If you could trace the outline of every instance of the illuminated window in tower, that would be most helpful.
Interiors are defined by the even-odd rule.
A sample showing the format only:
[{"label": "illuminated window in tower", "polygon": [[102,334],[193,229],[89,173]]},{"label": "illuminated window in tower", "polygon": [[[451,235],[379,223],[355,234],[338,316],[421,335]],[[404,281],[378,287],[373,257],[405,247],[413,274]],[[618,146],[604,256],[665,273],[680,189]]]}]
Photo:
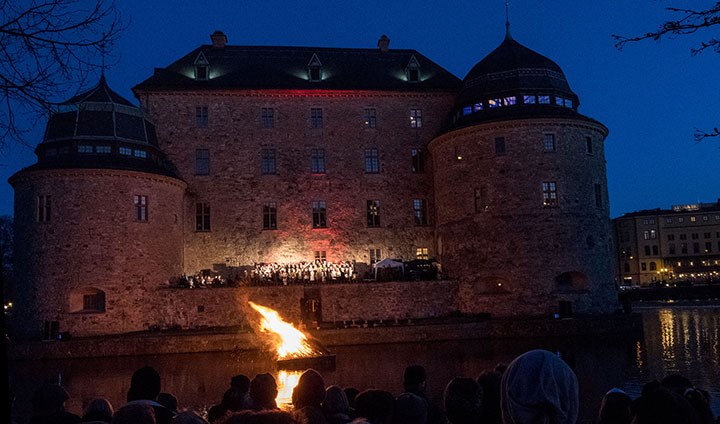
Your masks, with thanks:
[{"label": "illuminated window in tower", "polygon": [[263,128],[274,128],[275,124],[274,119],[274,109],[272,108],[262,108],[261,111],[261,123]]},{"label": "illuminated window in tower", "polygon": [[379,162],[378,149],[374,148],[365,149],[364,153],[365,165],[365,173],[379,173]]},{"label": "illuminated window in tower", "polygon": [[424,149],[418,149],[411,149],[412,165],[412,173],[423,173],[425,170],[425,153]]},{"label": "illuminated window in tower", "polygon": [[136,220],[141,221],[148,221],[148,199],[146,195],[134,195],[134,202],[135,214]]},{"label": "illuminated window in tower", "polygon": [[523,103],[526,104],[535,104],[536,102],[536,96],[534,95],[524,95],[523,98]]},{"label": "illuminated window in tower", "polygon": [[208,126],[208,107],[206,106],[198,106],[200,107],[196,107],[196,127],[201,128],[207,128]]},{"label": "illuminated window in tower", "polygon": [[416,259],[421,260],[428,260],[429,258],[429,249],[426,247],[420,247],[416,248]]},{"label": "illuminated window in tower", "polygon": [[422,110],[420,109],[410,109],[410,127],[413,128],[421,128],[422,126]]},{"label": "illuminated window in tower", "polygon": [[499,98],[495,98],[497,99],[489,99],[487,102],[489,108],[496,108],[502,106],[502,100]]},{"label": "illuminated window in tower", "polygon": [[370,248],[369,251],[369,257],[370,265],[372,265],[382,259],[381,250],[382,249],[376,248]]},{"label": "illuminated window in tower", "polygon": [[323,108],[311,108],[310,113],[310,124],[311,128],[316,129],[323,129]]},{"label": "illuminated window in tower", "polygon": [[313,228],[327,228],[326,201],[312,201],[312,208]]},{"label": "illuminated window in tower", "polygon": [[263,230],[273,230],[277,229],[277,207],[275,202],[268,202],[263,205]]},{"label": "illuminated window in tower", "polygon": [[209,164],[210,160],[209,155],[209,149],[196,149],[195,170],[195,175],[209,175]]},{"label": "illuminated window in tower", "polygon": [[81,153],[93,153],[93,146],[91,145],[78,145],[77,148],[78,152]]},{"label": "illuminated window in tower", "polygon": [[50,222],[51,218],[51,196],[47,195],[42,195],[37,197],[37,222]]},{"label": "illuminated window in tower", "polygon": [[558,205],[557,188],[555,181],[544,181],[542,183],[543,205],[547,207],[554,207]]},{"label": "illuminated window in tower", "polygon": [[538,103],[541,104],[550,104],[550,96],[544,95],[540,95],[542,96],[538,96]]},{"label": "illuminated window in tower", "polygon": [[261,173],[265,175],[273,174],[277,174],[276,159],[276,149],[261,149]]},{"label": "illuminated window in tower", "polygon": [[510,96],[502,98],[502,102],[503,106],[509,106],[516,105],[517,102],[516,97],[517,96]]},{"label": "illuminated window in tower", "polygon": [[376,110],[375,108],[365,108],[364,111],[364,127],[373,129],[377,127],[377,123]]},{"label": "illuminated window in tower", "polygon": [[415,225],[423,226],[428,224],[428,203],[426,199],[413,199],[413,209]]},{"label": "illuminated window in tower", "polygon": [[321,148],[311,149],[311,173],[316,174],[326,174],[325,159],[325,150]]},{"label": "illuminated window in tower", "polygon": [[367,218],[367,227],[380,227],[380,200],[367,200],[367,208],[366,212]]},{"label": "illuminated window in tower", "polygon": [[544,151],[547,152],[555,152],[556,150],[555,134],[544,134]]},{"label": "illuminated window in tower", "polygon": [[210,205],[207,203],[196,203],[196,231],[201,232],[211,231],[210,210]]}]

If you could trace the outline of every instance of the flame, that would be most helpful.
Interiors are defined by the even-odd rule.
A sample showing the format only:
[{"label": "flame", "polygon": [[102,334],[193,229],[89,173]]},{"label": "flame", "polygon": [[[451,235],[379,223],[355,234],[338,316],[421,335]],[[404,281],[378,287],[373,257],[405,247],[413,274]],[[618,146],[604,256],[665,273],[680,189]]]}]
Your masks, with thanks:
[{"label": "flame", "polygon": [[260,324],[260,331],[272,333],[277,336],[276,347],[278,359],[283,359],[313,356],[317,354],[316,350],[310,345],[306,335],[289,323],[284,321],[279,315],[278,312],[270,308],[248,301],[249,305],[254,309],[261,314],[263,318]]},{"label": "flame", "polygon": [[292,403],[292,394],[294,389],[297,385],[300,377],[302,375],[302,371],[293,371],[281,370],[278,372],[277,385],[278,393],[276,398],[276,402],[279,407],[284,410],[290,410]]}]

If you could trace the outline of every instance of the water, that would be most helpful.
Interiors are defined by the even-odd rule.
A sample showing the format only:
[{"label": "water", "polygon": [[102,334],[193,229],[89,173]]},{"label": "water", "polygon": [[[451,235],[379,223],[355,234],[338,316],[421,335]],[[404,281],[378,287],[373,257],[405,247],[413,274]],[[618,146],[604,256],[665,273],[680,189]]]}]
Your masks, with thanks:
[{"label": "water", "polygon": [[[720,316],[717,305],[694,302],[683,304],[657,304],[636,308],[642,312],[645,332],[642,340],[633,337],[608,339],[590,338],[557,340],[528,338],[496,341],[421,342],[415,343],[341,347],[332,349],[337,356],[337,371],[323,373],[327,385],[353,386],[359,389],[380,388],[399,394],[402,390],[402,373],[408,364],[422,364],[427,368],[430,396],[440,401],[445,384],[456,376],[476,377],[480,372],[499,363],[509,363],[515,356],[530,349],[543,348],[556,352],[566,360],[577,374],[581,389],[581,419],[590,421],[595,417],[602,395],[613,387],[621,388],[634,397],[638,396],[643,384],[673,372],[685,375],[699,387],[709,390],[712,396],[714,413],[720,416]],[[123,405],[132,372],[141,366],[150,365],[158,369],[163,379],[163,390],[177,395],[180,405],[201,411],[218,402],[230,383],[231,376],[242,373],[252,378],[256,373],[273,372],[278,381],[294,381],[298,375],[279,374],[269,356],[262,352],[213,353],[71,360],[30,361],[11,364],[11,386],[17,398],[15,407],[18,424],[25,424],[31,392],[44,381],[62,382],[72,396],[66,407],[72,412],[80,414],[84,400],[105,396],[115,406]],[[285,402],[289,399],[289,387],[284,390]]]}]

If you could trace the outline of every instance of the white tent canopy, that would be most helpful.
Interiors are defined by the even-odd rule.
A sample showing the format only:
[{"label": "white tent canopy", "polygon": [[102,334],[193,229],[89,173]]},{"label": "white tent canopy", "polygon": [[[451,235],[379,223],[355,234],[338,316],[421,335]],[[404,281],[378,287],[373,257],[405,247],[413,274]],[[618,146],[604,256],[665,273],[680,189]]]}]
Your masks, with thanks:
[{"label": "white tent canopy", "polygon": [[390,258],[386,258],[373,264],[375,279],[377,280],[378,269],[400,269],[404,272],[404,263],[400,261],[391,259]]}]

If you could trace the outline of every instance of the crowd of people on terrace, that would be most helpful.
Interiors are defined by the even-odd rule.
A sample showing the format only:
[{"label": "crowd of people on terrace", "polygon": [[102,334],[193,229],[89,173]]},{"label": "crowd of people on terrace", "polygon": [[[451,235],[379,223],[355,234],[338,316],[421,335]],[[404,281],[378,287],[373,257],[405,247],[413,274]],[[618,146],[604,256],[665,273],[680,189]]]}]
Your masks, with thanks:
[{"label": "crowd of people on terrace", "polygon": [[645,384],[639,397],[633,399],[621,389],[613,388],[598,400],[599,408],[596,419],[579,421],[579,385],[574,371],[557,355],[544,350],[531,350],[517,357],[508,365],[501,364],[480,374],[477,378],[456,377],[446,384],[442,403],[434,401],[427,396],[427,374],[421,365],[407,366],[403,376],[403,392],[398,395],[379,389],[359,390],[351,387],[327,386],[320,372],[310,369],[302,373],[292,393],[292,408],[282,411],[276,403],[278,389],[275,378],[269,373],[258,374],[252,379],[243,375],[232,376],[229,387],[216,404],[201,413],[181,406],[172,394],[161,392],[161,377],[155,369],[147,366],[139,369],[132,375],[125,404],[116,408],[105,399],[95,399],[87,404],[82,417],[66,411],[64,405],[70,395],[60,385],[46,385],[39,388],[32,399],[34,410],[32,417],[16,417],[14,424],[200,424],[414,424],[586,424],[718,424],[712,413],[708,392],[695,387],[686,377],[676,374]]},{"label": "crowd of people on terrace", "polygon": [[[203,270],[193,275],[184,275],[170,279],[169,286],[176,288],[204,288],[250,286],[342,283],[355,282],[370,280],[383,280],[424,279],[416,268],[409,268],[407,272],[396,269],[382,269],[374,270],[372,266],[367,267],[363,272],[359,272],[357,264],[352,261],[330,261],[317,259],[313,261],[292,263],[258,263],[251,267],[243,267],[239,270],[233,272],[227,278],[211,270]],[[432,264],[434,273],[424,272],[433,280],[437,275],[437,271]],[[425,263],[425,268],[431,267]]]}]

